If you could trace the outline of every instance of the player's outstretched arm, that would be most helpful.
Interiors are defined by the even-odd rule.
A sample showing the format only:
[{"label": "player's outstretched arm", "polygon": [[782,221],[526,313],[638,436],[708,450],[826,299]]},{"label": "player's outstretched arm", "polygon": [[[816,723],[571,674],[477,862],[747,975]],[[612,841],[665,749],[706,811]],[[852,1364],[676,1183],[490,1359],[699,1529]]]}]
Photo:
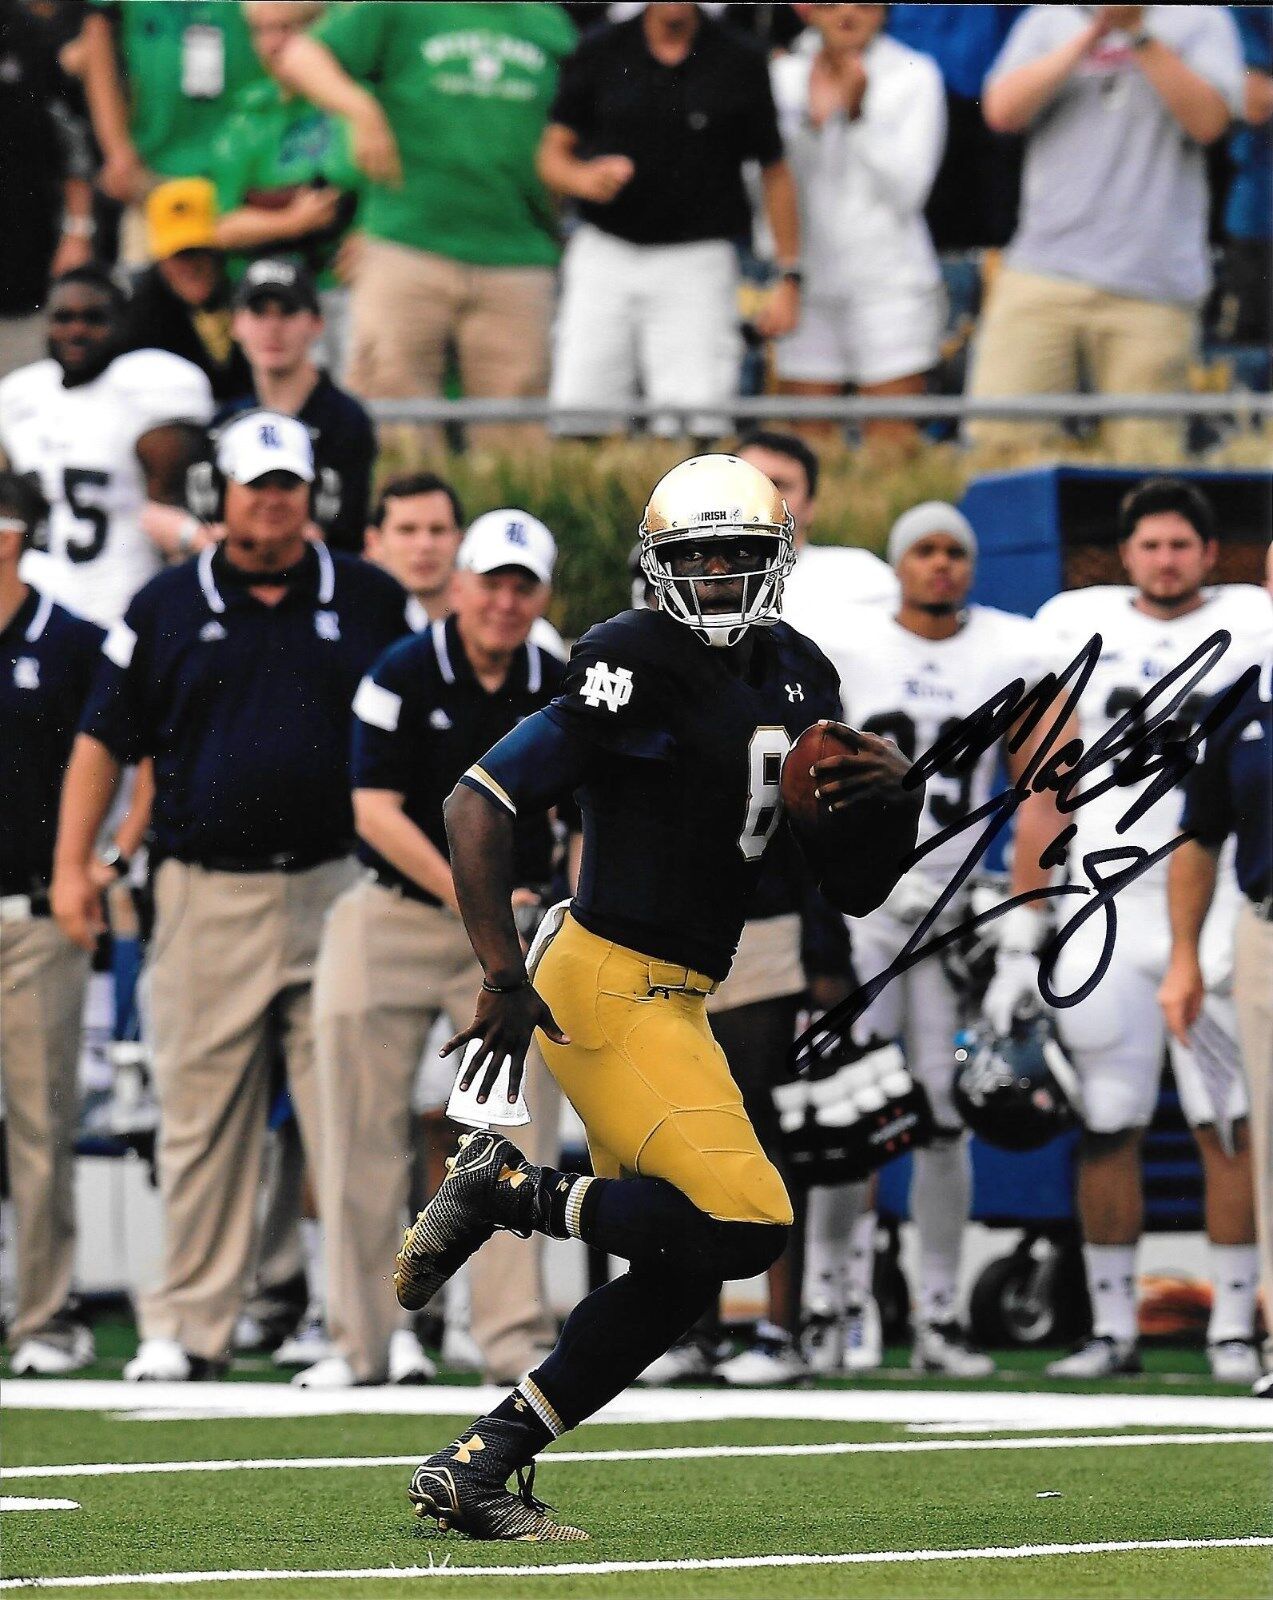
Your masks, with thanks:
[{"label": "player's outstretched arm", "polygon": [[478,1100],[485,1103],[506,1057],[510,1058],[509,1100],[516,1099],[523,1072],[525,1054],[536,1027],[558,1044],[569,1043],[528,978],[511,904],[514,887],[514,817],[486,795],[462,784],[453,790],[444,807],[452,874],[463,922],[485,975],[473,1022],[449,1041],[440,1054],[447,1056],[478,1038],[483,1044],[465,1068],[460,1087],[467,1089],[480,1074]]}]

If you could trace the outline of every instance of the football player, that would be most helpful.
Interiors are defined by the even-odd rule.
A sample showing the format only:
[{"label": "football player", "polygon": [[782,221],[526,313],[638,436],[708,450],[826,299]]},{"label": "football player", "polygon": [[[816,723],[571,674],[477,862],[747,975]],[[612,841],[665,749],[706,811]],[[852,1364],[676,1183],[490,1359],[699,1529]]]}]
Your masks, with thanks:
[{"label": "football player", "polygon": [[[1082,1378],[1141,1370],[1136,1341],[1135,1255],[1144,1220],[1139,1144],[1155,1110],[1166,1036],[1155,994],[1169,962],[1166,857],[1119,892],[1117,934],[1108,968],[1088,997],[1057,1012],[1058,1031],[1082,1081],[1087,1131],[1081,1148],[1078,1200],[1094,1323],[1091,1342],[1047,1369],[1052,1376]],[[1273,616],[1268,595],[1255,585],[1206,586],[1218,554],[1212,508],[1198,489],[1178,479],[1144,482],[1127,496],[1119,511],[1119,552],[1131,586],[1073,590],[1053,598],[1038,611],[1037,623],[1052,643],[1055,667],[1068,663],[1095,634],[1102,639],[1101,655],[1080,702],[1075,731],[1088,749],[1122,719],[1147,721],[1166,701],[1143,703],[1157,684],[1219,629],[1232,634],[1232,643],[1182,700],[1169,727],[1158,726],[1146,755],[1188,732],[1209,694],[1236,678],[1266,645]],[[1209,993],[1192,1050],[1172,1040],[1171,1058],[1182,1105],[1202,1155],[1214,1290],[1207,1344],[1214,1376],[1250,1384],[1260,1373],[1252,1332],[1258,1268],[1246,1123],[1246,1088],[1238,1063],[1230,988],[1233,930],[1238,902],[1230,855],[1221,858],[1217,892],[1202,935],[1202,962]],[[1124,751],[1111,763],[1094,770],[1080,787],[1095,789],[1121,764],[1116,784],[1075,810],[1076,833],[1068,852],[1073,876],[1091,851],[1164,848],[1178,831],[1181,791],[1170,789],[1125,829],[1119,823],[1152,780],[1135,752]],[[1072,993],[1097,967],[1106,919],[1092,916],[1064,946],[1053,978],[1058,994]]]},{"label": "football player", "polygon": [[[892,738],[912,760],[1016,678],[1033,683],[1041,671],[1033,624],[1028,619],[968,602],[976,554],[975,532],[954,505],[928,501],[902,514],[889,534],[888,556],[902,587],[897,613],[864,607],[820,642],[838,669],[844,689],[845,716],[853,725]],[[970,1347],[957,1321],[956,1302],[963,1233],[969,1215],[971,1186],[966,1137],[951,1098],[955,1067],[953,1037],[961,1023],[959,996],[936,954],[892,979],[858,1022],[859,1035],[901,1040],[910,1072],[928,1091],[939,1136],[915,1154],[909,1207],[920,1239],[913,1369],[962,1377],[983,1376],[994,1369],[990,1357]],[[954,835],[903,876],[885,904],[865,918],[850,921],[854,967],[864,981],[889,967],[966,858],[975,835]],[[865,1199],[865,1184],[812,1192],[808,1258],[810,1283],[841,1295],[848,1268],[847,1250]],[[921,841],[959,822],[988,798],[998,753],[992,745],[970,760],[961,759],[930,781],[920,828]],[[1043,885],[1046,875],[1036,865],[1054,809],[1049,798],[1035,797],[1019,814],[1019,891]],[[937,934],[965,919],[969,907],[962,894],[947,906],[932,931]],[[1013,776],[1023,770],[1032,748],[1028,743],[1008,757]]]},{"label": "football player", "polygon": [[[524,1473],[542,1448],[616,1396],[717,1298],[724,1280],[763,1272],[785,1248],[793,1208],[777,1170],[764,1154],[705,1014],[705,998],[727,974],[767,844],[783,820],[779,785],[783,756],[810,720],[839,713],[836,672],[809,641],[779,621],[782,585],[793,558],[792,519],[781,497],[761,472],[734,457],[705,456],[680,464],[656,486],[642,524],[643,565],[659,609],[624,613],[590,630],[574,649],[559,697],[517,727],[464,776],[447,803],[448,838],[459,907],[486,977],[474,1021],[447,1048],[469,1047],[459,1081],[484,1099],[516,1096],[526,1048],[536,1029],[549,1067],[587,1127],[595,1178],[532,1167],[508,1140],[486,1130],[465,1137],[445,1182],[409,1231],[395,1271],[400,1300],[423,1305],[496,1227],[579,1239],[630,1261],[629,1272],[592,1292],[571,1312],[555,1350],[492,1411],[417,1469],[408,1491],[419,1513],[477,1537],[557,1541],[587,1537],[549,1516]],[[547,919],[528,973],[510,907],[515,817],[550,804],[561,792],[577,792],[585,826],[578,894]],[[909,765],[887,740],[865,736],[861,755],[837,755],[816,765],[824,811],[848,813],[862,785],[912,816],[923,796],[904,784]],[[871,898],[883,898],[898,872],[887,851],[852,852],[852,871]],[[504,1489],[516,1470],[521,1494]]]},{"label": "football player", "polygon": [[[48,305],[48,357],[9,375],[0,385],[0,444],[15,471],[35,474],[51,508],[47,552],[28,557],[25,569],[42,589],[74,612],[105,627],[119,621],[136,591],[161,568],[164,556],[143,530],[140,522],[148,500],[174,506],[183,504],[186,468],[197,456],[213,403],[208,380],[196,366],[168,352],[148,349],[116,354],[125,301],[119,289],[103,268],[90,265],[69,271],[53,282]],[[187,517],[181,551],[193,549],[198,525]]]}]

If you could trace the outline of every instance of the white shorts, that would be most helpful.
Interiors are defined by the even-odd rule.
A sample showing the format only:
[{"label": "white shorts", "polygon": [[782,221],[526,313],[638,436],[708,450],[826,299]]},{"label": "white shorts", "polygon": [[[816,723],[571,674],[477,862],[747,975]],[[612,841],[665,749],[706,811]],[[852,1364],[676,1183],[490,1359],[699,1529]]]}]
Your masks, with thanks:
[{"label": "white shorts", "polygon": [[[1058,1009],[1056,1019],[1060,1039],[1075,1067],[1083,1088],[1085,1122],[1093,1132],[1106,1133],[1149,1126],[1156,1106],[1167,1034],[1157,995],[1171,952],[1165,893],[1137,894],[1129,888],[1117,897],[1118,931],[1108,968],[1089,996],[1075,1005]],[[1238,901],[1232,878],[1222,877],[1201,936],[1201,956],[1207,992],[1204,1008],[1207,1019],[1235,1039],[1236,1019],[1231,998],[1232,951]],[[1192,1050],[1170,1040],[1171,1060],[1184,1115],[1192,1127],[1245,1117],[1248,1107],[1246,1084],[1240,1068],[1229,1072],[1221,1084],[1210,1057],[1204,1069]],[[1089,918],[1063,948],[1054,973],[1054,986],[1061,995],[1073,992],[1094,969],[1104,940],[1105,920],[1100,915]]]},{"label": "white shorts", "polygon": [[[650,400],[685,405],[720,406],[737,395],[741,355],[737,293],[737,257],[732,243],[716,240],[677,245],[635,245],[583,223],[570,238],[563,258],[550,393],[555,407],[602,408],[643,394]],[[725,432],[728,422],[712,416],[710,428],[693,427],[692,432]],[[558,424],[562,431],[589,431],[564,419]]]},{"label": "white shorts", "polygon": [[[926,1088],[938,1128],[950,1133],[963,1127],[951,1097],[955,1071],[954,1036],[962,1024],[959,999],[937,956],[931,956],[891,980],[855,1025],[854,1033],[861,1041],[873,1035],[889,1040],[900,1039],[910,1074]],[[888,967],[914,932],[914,923],[903,923],[881,908],[862,919],[849,919],[854,971],[863,983]]]},{"label": "white shorts", "polygon": [[945,291],[938,285],[929,290],[903,290],[892,294],[833,297],[812,294],[805,298],[796,330],[775,344],[775,366],[778,377],[791,381],[871,385],[929,371],[938,361],[946,314]]},{"label": "white shorts", "polygon": [[744,925],[737,952],[728,975],[717,990],[707,998],[706,1008],[709,1015],[802,992],[807,985],[801,957],[802,929],[799,913],[790,914],[749,920]]},{"label": "white shorts", "polygon": [[454,1083],[460,1055],[443,1059],[438,1053],[442,1047],[457,1030],[445,1013],[441,1013],[436,1019],[429,1033],[414,1080],[411,1102],[412,1113],[419,1114],[444,1111]]}]

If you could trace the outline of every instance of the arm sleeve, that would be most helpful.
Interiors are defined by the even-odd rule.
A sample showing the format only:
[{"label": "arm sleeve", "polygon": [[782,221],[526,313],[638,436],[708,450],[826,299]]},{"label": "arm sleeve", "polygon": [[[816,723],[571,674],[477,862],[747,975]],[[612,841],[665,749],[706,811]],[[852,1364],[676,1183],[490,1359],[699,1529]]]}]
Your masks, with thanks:
[{"label": "arm sleeve", "polygon": [[412,672],[400,649],[395,646],[379,659],[358,686],[352,705],[351,788],[406,792],[426,755],[418,732],[424,724],[416,706]]},{"label": "arm sleeve", "polygon": [[877,90],[868,82],[860,119],[850,126],[853,153],[861,160],[871,178],[879,199],[902,215],[922,211],[941,163],[946,139],[946,101],[939,70],[927,57],[911,62],[907,75]]},{"label": "arm sleeve", "polygon": [[589,65],[592,52],[577,49],[562,62],[554,95],[547,118],[548,122],[565,126],[582,139],[589,139],[596,132],[596,110],[595,87]]},{"label": "arm sleeve", "polygon": [[183,358],[167,352],[146,350],[135,352],[128,361],[126,375],[121,375],[126,388],[131,410],[138,420],[137,437],[163,424],[184,422],[205,425],[210,422],[215,406],[208,377],[201,369]]},{"label": "arm sleeve", "polygon": [[347,73],[361,81],[376,76],[384,61],[396,7],[392,5],[367,5],[359,3],[344,3],[331,6],[309,32],[328,49]]},{"label": "arm sleeve", "polygon": [[675,690],[666,668],[642,653],[617,625],[604,624],[589,631],[573,649],[560,691],[544,713],[581,742],[613,753],[641,759],[672,760],[675,744]]},{"label": "arm sleeve", "polygon": [[749,74],[751,87],[748,98],[751,110],[748,120],[748,138],[741,154],[742,160],[754,159],[764,168],[782,159],[784,151],[768,64],[758,52]]},{"label": "arm sleeve", "polygon": [[985,83],[989,84],[1008,73],[1043,56],[1061,44],[1069,32],[1076,33],[1087,23],[1080,15],[1069,18],[1062,12],[1055,19],[1049,14],[1053,8],[1046,6],[1031,6],[1015,23],[986,76]]},{"label": "arm sleeve", "polygon": [[460,777],[460,783],[476,790],[513,817],[544,810],[578,787],[586,776],[593,753],[586,741],[552,718],[547,708],[524,719]]},{"label": "arm sleeve", "polygon": [[1181,40],[1178,53],[1183,61],[1221,94],[1234,117],[1240,118],[1243,112],[1245,72],[1240,35],[1227,7],[1197,7],[1193,13],[1193,25]]},{"label": "arm sleeve", "polygon": [[133,601],[123,619],[113,624],[103,640],[96,673],[84,708],[79,730],[101,742],[121,765],[129,765],[152,753],[147,727],[145,686],[148,634],[147,609],[141,595]]}]

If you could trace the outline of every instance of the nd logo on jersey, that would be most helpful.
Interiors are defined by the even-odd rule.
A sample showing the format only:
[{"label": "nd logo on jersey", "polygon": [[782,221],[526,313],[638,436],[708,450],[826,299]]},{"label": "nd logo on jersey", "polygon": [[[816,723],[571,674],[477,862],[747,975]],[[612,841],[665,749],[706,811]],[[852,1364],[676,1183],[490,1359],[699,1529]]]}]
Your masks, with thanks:
[{"label": "nd logo on jersey", "polygon": [[607,663],[600,660],[587,668],[584,685],[580,692],[582,698],[593,710],[603,704],[612,712],[616,712],[630,701],[633,689],[632,672],[629,668],[610,669]]}]

